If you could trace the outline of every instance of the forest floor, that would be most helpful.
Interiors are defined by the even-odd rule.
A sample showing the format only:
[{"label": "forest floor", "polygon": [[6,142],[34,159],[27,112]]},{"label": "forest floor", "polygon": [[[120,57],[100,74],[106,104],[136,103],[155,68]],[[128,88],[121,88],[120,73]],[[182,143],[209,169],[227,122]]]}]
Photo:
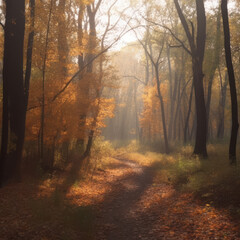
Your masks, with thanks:
[{"label": "forest floor", "polygon": [[[240,221],[233,217],[223,208],[217,208],[198,199],[191,193],[176,190],[173,185],[165,181],[156,180],[156,164],[143,165],[138,161],[128,159],[118,154],[104,169],[98,168],[88,180],[80,179],[70,170],[63,174],[54,176],[41,182],[26,182],[19,184],[10,185],[0,189],[0,240],[21,239],[28,240],[73,240],[77,239],[82,240],[156,240],[160,239],[173,240],[196,239],[221,239],[235,240],[240,239]],[[77,169],[73,164],[72,169]]]}]

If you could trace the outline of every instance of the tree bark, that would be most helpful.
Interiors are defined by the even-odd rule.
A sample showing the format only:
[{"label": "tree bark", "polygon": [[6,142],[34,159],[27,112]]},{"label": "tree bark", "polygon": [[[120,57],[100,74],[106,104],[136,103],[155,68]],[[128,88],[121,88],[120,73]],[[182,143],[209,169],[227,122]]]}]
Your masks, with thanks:
[{"label": "tree bark", "polygon": [[207,126],[209,122],[210,112],[211,103],[212,91],[212,87],[215,73],[217,68],[219,64],[221,49],[220,50],[221,42],[221,31],[220,27],[221,23],[220,18],[220,8],[217,17],[217,26],[215,42],[215,46],[213,60],[212,67],[211,65],[209,76],[208,91],[206,104],[207,120]]},{"label": "tree bark", "polygon": [[184,143],[186,144],[188,140],[187,137],[188,134],[187,133],[189,126],[189,122],[191,111],[192,105],[193,89],[193,85],[192,83],[191,91],[189,99],[189,103],[187,115],[184,127]]},{"label": "tree bark", "polygon": [[229,23],[228,14],[228,5],[227,7],[228,1],[226,0],[222,0],[221,5],[223,23],[224,33],[224,43],[225,51],[226,63],[228,71],[229,82],[230,88],[231,101],[232,121],[231,137],[230,141],[229,150],[229,159],[231,164],[236,164],[236,150],[238,131],[239,126],[238,119],[238,107],[237,96],[235,78],[232,60],[231,48],[230,35]]},{"label": "tree bark", "polygon": [[163,130],[164,136],[165,152],[167,155],[169,152],[169,146],[168,141],[167,130],[165,118],[165,114],[164,103],[160,88],[160,82],[158,69],[159,65],[157,64],[155,64],[155,71],[157,83],[157,87],[158,97],[160,101],[161,110],[162,120]]},{"label": "tree bark", "polygon": [[228,75],[226,71],[225,76],[224,84],[223,82],[220,70],[219,72],[220,76],[220,88],[219,105],[219,119],[217,131],[217,138],[219,139],[223,139],[224,135],[225,126],[225,113],[226,97],[227,87],[228,79]]},{"label": "tree bark", "polygon": [[69,51],[67,37],[67,31],[65,15],[66,0],[60,0],[58,8],[59,8],[59,13],[58,32],[58,49],[59,59],[60,69],[63,80],[65,80],[67,76],[67,63]]},{"label": "tree bark", "polygon": [[[87,10],[89,21],[89,34],[88,51],[89,51],[86,57],[86,60],[92,63],[88,65],[87,69],[87,73],[93,73],[93,64],[92,60],[95,56],[96,44],[96,37],[97,39],[96,32],[96,22],[95,17],[98,10],[101,4],[102,0],[98,0],[98,1],[95,7],[94,3],[91,5],[87,5]],[[91,152],[95,130],[94,130],[96,126],[97,122],[97,118],[99,113],[100,101],[101,103],[100,96],[101,95],[100,91],[102,76],[102,58],[101,56],[100,63],[100,73],[99,84],[97,84],[96,89],[96,96],[98,100],[98,104],[97,108],[96,113],[93,113],[94,117],[92,128],[89,133],[88,136],[88,140],[85,152],[84,151],[84,156],[89,156]],[[85,120],[87,116],[87,111],[84,118]],[[89,94],[89,84],[87,90]],[[100,50],[103,50],[103,42],[102,45],[102,49]]]},{"label": "tree bark", "polygon": [[168,62],[169,78],[169,89],[170,105],[170,119],[168,129],[168,136],[171,141],[172,131],[173,120],[174,108],[173,94],[172,73],[172,69],[170,55],[170,47],[168,44],[167,49],[167,56]]},{"label": "tree bark", "polygon": [[45,168],[44,157],[44,137],[45,119],[45,90],[46,72],[46,66],[48,54],[49,37],[50,29],[50,25],[52,17],[53,5],[53,0],[51,0],[50,5],[49,13],[48,17],[47,28],[45,43],[44,56],[43,62],[42,77],[42,101],[41,118],[41,122],[40,141],[40,159],[43,170]]},{"label": "tree bark", "polygon": [[28,101],[29,95],[30,82],[32,66],[32,58],[33,50],[34,38],[35,30],[34,32],[35,22],[35,0],[29,0],[30,14],[30,32],[28,36],[27,56],[26,66],[25,77],[25,107],[27,112]]},{"label": "tree bark", "polygon": [[197,119],[197,128],[195,145],[194,150],[194,154],[199,155],[205,158],[207,157],[207,150],[206,146],[207,134],[207,126],[206,109],[204,95],[203,80],[204,76],[203,71],[203,62],[205,50],[206,34],[206,20],[205,9],[203,0],[196,0],[197,24],[197,32],[196,43],[195,38],[193,33],[191,33],[187,22],[179,5],[178,0],[174,0],[175,5],[180,19],[186,34],[190,46],[192,59],[193,78],[195,94],[195,99]]},{"label": "tree bark", "polygon": [[[20,181],[20,172],[25,131],[25,115],[26,113],[24,103],[24,90],[23,67],[23,54],[24,42],[25,20],[25,0],[13,1],[15,0],[8,0],[6,3],[6,21],[5,25],[4,48],[3,73],[3,114],[2,137],[2,143],[0,163],[0,185],[2,185],[5,173],[7,179],[13,177],[15,180]],[[6,160],[8,160],[8,164],[11,166],[8,172],[6,169]]]}]

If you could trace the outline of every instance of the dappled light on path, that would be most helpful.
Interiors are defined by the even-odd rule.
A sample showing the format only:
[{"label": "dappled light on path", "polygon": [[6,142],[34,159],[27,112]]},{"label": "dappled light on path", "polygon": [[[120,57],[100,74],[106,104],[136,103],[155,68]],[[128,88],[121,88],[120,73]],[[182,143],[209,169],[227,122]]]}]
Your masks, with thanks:
[{"label": "dappled light on path", "polygon": [[[170,185],[158,183],[154,182],[154,166],[150,167],[142,167],[142,171],[138,172],[140,167],[137,163],[129,164],[127,160],[122,159],[119,161],[124,162],[132,169],[127,170],[133,172],[126,177],[120,180],[112,192],[107,195],[101,208],[98,220],[98,235],[97,239],[115,240],[134,239],[171,239],[175,240],[184,239],[240,239],[237,233],[239,230],[236,223],[232,222],[226,212],[222,211],[218,211],[209,205],[204,205],[194,200],[192,194],[182,194],[175,191]],[[130,188],[126,188],[127,185],[135,187]]]},{"label": "dappled light on path", "polygon": [[[157,164],[142,166],[138,162],[120,157],[111,160],[105,169],[98,168],[89,179],[76,178],[68,187],[63,185],[70,176],[66,175],[60,176],[53,176],[52,179],[44,180],[39,186],[27,184],[12,185],[1,190],[0,195],[0,212],[1,216],[0,227],[0,239],[34,239],[39,240],[66,239],[73,240],[77,239],[90,240],[159,240],[164,239],[171,240],[204,239],[235,240],[240,239],[238,223],[233,220],[224,209],[217,209],[194,198],[191,193],[184,193],[176,191],[170,184],[160,181],[156,174]],[[12,211],[13,207],[16,211]]]}]

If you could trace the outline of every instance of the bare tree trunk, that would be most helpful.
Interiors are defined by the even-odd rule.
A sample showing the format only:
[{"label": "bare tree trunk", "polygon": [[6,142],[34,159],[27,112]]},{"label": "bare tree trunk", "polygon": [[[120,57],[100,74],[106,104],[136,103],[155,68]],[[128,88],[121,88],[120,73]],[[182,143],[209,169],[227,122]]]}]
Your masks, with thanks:
[{"label": "bare tree trunk", "polygon": [[[83,47],[83,34],[84,36],[83,29],[83,18],[86,5],[85,7],[84,3],[80,2],[79,10],[78,15],[78,47],[81,48]],[[78,136],[77,143],[77,147],[81,149],[82,150],[84,146],[84,143],[85,133],[83,129],[84,129],[85,123],[86,118],[85,117],[86,114],[84,112],[80,114],[79,129],[81,132],[80,136]],[[83,69],[84,65],[84,54],[81,50],[78,56],[78,63],[79,71],[81,71]],[[79,77],[79,84],[82,91],[83,89],[84,95],[85,93],[87,97],[88,95],[88,85],[87,87],[85,83],[82,84],[80,81],[82,80],[82,74],[80,74]],[[80,96],[79,97],[80,93],[78,93],[79,100],[78,100],[81,104],[84,111],[88,108],[88,104],[87,102],[83,102],[81,101],[82,99],[80,98],[87,98],[84,96]]]},{"label": "bare tree trunk", "polygon": [[53,0],[51,0],[50,5],[50,7],[48,19],[46,37],[45,42],[44,57],[43,61],[42,78],[42,100],[41,119],[41,124],[40,143],[40,159],[43,170],[45,168],[44,159],[44,136],[45,118],[45,89],[46,71],[46,66],[48,54],[49,37],[50,29],[50,25],[52,17],[53,5]]},{"label": "bare tree trunk", "polygon": [[189,127],[189,122],[191,111],[192,105],[193,89],[193,82],[192,84],[191,91],[189,99],[189,105],[186,119],[184,129],[184,143],[186,144],[188,140],[187,138],[187,134]]},{"label": "bare tree trunk", "polygon": [[236,148],[238,132],[239,125],[238,120],[238,107],[237,96],[235,78],[233,66],[232,61],[231,47],[230,38],[229,19],[228,18],[228,5],[227,7],[228,1],[226,0],[222,0],[221,5],[223,23],[224,33],[224,41],[225,51],[226,63],[228,71],[230,90],[231,97],[232,115],[232,123],[231,138],[229,148],[229,159],[231,164],[236,164]]},{"label": "bare tree trunk", "polygon": [[194,31],[191,33],[187,22],[179,5],[178,0],[174,0],[175,5],[180,19],[188,39],[189,44],[191,49],[191,52],[188,50],[191,54],[192,58],[193,78],[195,94],[195,99],[197,119],[197,128],[195,145],[194,150],[194,154],[199,155],[205,158],[207,157],[207,150],[206,146],[207,134],[207,121],[205,101],[204,97],[203,78],[204,77],[203,70],[203,62],[205,50],[206,34],[206,20],[205,9],[203,0],[196,0],[197,24],[197,32],[196,43],[194,36]]},{"label": "bare tree trunk", "polygon": [[216,70],[219,64],[220,55],[221,51],[220,46],[221,48],[221,31],[220,27],[221,23],[220,18],[220,8],[218,13],[217,20],[217,26],[215,43],[214,56],[212,65],[210,70],[208,87],[208,91],[206,105],[207,120],[207,124],[209,123],[210,109],[211,105],[212,89],[213,81]]},{"label": "bare tree trunk", "polygon": [[140,129],[139,124],[138,111],[137,96],[137,85],[135,81],[134,86],[134,99],[135,113],[136,129],[136,139],[139,140],[140,138]]},{"label": "bare tree trunk", "polygon": [[170,119],[168,129],[168,135],[169,139],[171,139],[172,133],[173,118],[174,110],[173,92],[172,79],[172,70],[170,56],[170,47],[168,44],[167,49],[168,66],[169,72],[169,89],[170,105]]},{"label": "bare tree trunk", "polygon": [[217,137],[218,139],[222,139],[224,136],[224,128],[225,128],[224,124],[225,120],[224,121],[225,116],[225,112],[226,98],[227,87],[228,79],[228,75],[226,71],[225,76],[224,84],[223,82],[220,70],[219,72],[220,76],[220,88],[219,105],[219,119],[217,131]]},{"label": "bare tree trunk", "polygon": [[69,51],[67,38],[66,31],[67,33],[65,14],[66,0],[59,0],[59,4],[58,7],[59,11],[58,28],[58,50],[60,69],[63,80],[64,79],[67,77],[67,63]]},{"label": "bare tree trunk", "polygon": [[34,32],[35,22],[35,0],[29,0],[30,14],[30,32],[28,37],[27,56],[26,68],[25,75],[25,107],[27,111],[28,100],[29,94],[30,82],[32,66],[32,58],[33,48],[34,38],[35,30]]},{"label": "bare tree trunk", "polygon": [[[174,116],[174,111],[177,99],[178,90],[179,84],[178,84],[181,79],[182,78],[178,78],[180,77],[178,76],[182,74],[177,70],[175,70],[174,83],[174,85],[172,97],[172,104],[173,104],[172,108],[173,112],[171,117],[171,121],[174,121],[171,123],[172,125],[171,131],[169,131],[169,139],[172,139],[174,134],[175,134],[174,126],[175,126]],[[177,106],[176,107],[177,109]]]},{"label": "bare tree trunk", "polygon": [[176,109],[174,117],[173,128],[173,139],[176,139],[177,133],[177,119],[179,112],[179,111],[181,104],[181,93],[180,89],[182,78],[181,74],[179,78],[175,81],[178,83],[177,87],[178,85],[177,90],[177,102]]},{"label": "bare tree trunk", "polygon": [[[98,10],[101,4],[102,0],[98,0],[96,7],[93,3],[92,6],[88,5],[87,7],[87,11],[89,20],[89,27],[90,31],[89,36],[89,52],[86,57],[88,62],[91,62],[94,57],[95,57],[95,53],[94,52],[96,48],[96,22],[95,17]],[[89,156],[91,152],[95,130],[96,125],[99,112],[100,100],[100,86],[96,86],[96,96],[98,99],[98,104],[96,112],[93,118],[94,118],[93,122],[92,127],[89,134],[88,135],[88,140],[85,152],[84,151],[84,156]],[[93,71],[93,62],[87,66],[87,73],[92,73]],[[98,85],[101,85],[102,71],[102,60],[101,58],[100,65],[100,84]],[[103,50],[103,46],[102,44],[102,48]]]},{"label": "bare tree trunk", "polygon": [[161,109],[162,121],[164,136],[165,149],[165,153],[168,154],[169,152],[168,138],[167,133],[167,129],[165,119],[165,114],[164,103],[160,88],[160,82],[158,68],[159,67],[157,63],[155,66],[155,71],[157,83],[157,87],[158,95],[160,101]]},{"label": "bare tree trunk", "polygon": [[[15,180],[20,181],[20,172],[25,132],[25,117],[26,113],[25,108],[24,84],[23,73],[23,54],[24,42],[25,20],[25,0],[13,1],[15,0],[8,0],[6,3],[6,21],[5,25],[4,48],[3,71],[3,113],[2,136],[2,144],[0,160],[0,186],[2,186],[4,178],[4,173],[7,178],[13,177]],[[6,168],[6,159],[11,166],[11,167],[7,173]]]}]

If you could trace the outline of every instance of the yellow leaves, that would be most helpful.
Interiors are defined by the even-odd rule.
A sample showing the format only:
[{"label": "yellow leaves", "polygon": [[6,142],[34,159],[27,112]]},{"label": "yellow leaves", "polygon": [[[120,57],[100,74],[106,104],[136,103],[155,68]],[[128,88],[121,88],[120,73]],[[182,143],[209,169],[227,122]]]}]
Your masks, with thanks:
[{"label": "yellow leaves", "polygon": [[[155,81],[155,84],[151,86],[146,86],[144,92],[143,97],[142,95],[144,106],[144,110],[141,117],[140,122],[143,129],[143,134],[146,136],[153,136],[157,134],[162,135],[163,133],[161,117],[161,107],[160,102],[158,96],[157,85]],[[166,104],[168,99],[168,86],[167,82],[162,82],[160,88],[164,103]]]},{"label": "yellow leaves", "polygon": [[[79,69],[78,62],[78,55],[86,57],[87,53],[99,53],[100,49],[99,39],[90,39],[88,31],[84,31],[79,40],[76,15],[79,7],[93,2],[93,0],[79,0],[71,3],[66,0],[66,9],[71,10],[63,14],[62,8],[57,4],[53,6],[52,17],[50,24],[50,30],[48,38],[48,48],[45,50],[46,42],[46,35],[48,24],[48,19],[50,7],[49,2],[43,1],[36,1],[35,31],[34,46],[32,64],[32,75],[29,100],[29,107],[33,109],[27,113],[27,121],[26,136],[27,140],[37,140],[41,127],[42,101],[43,103],[42,94],[43,96],[42,87],[43,65],[46,52],[45,90],[44,93],[45,96],[44,137],[45,144],[50,144],[54,141],[57,143],[67,140],[73,140],[77,138],[83,138],[88,134],[88,130],[93,129],[99,133],[101,128],[105,127],[104,119],[114,117],[115,104],[114,99],[99,96],[98,92],[110,88],[117,88],[117,82],[118,78],[115,70],[108,61],[108,55],[103,55],[94,62],[93,73],[88,73],[84,70],[81,75],[75,78],[74,80],[56,100],[52,101],[53,97],[63,89],[66,84]],[[93,40],[96,45],[93,49],[89,49],[89,40]],[[27,16],[27,24],[29,25],[30,16],[30,10],[28,7]],[[100,72],[100,61],[103,61],[103,68]],[[31,31],[30,27],[28,26],[25,31]],[[27,45],[27,41],[25,41],[25,49]]]}]

